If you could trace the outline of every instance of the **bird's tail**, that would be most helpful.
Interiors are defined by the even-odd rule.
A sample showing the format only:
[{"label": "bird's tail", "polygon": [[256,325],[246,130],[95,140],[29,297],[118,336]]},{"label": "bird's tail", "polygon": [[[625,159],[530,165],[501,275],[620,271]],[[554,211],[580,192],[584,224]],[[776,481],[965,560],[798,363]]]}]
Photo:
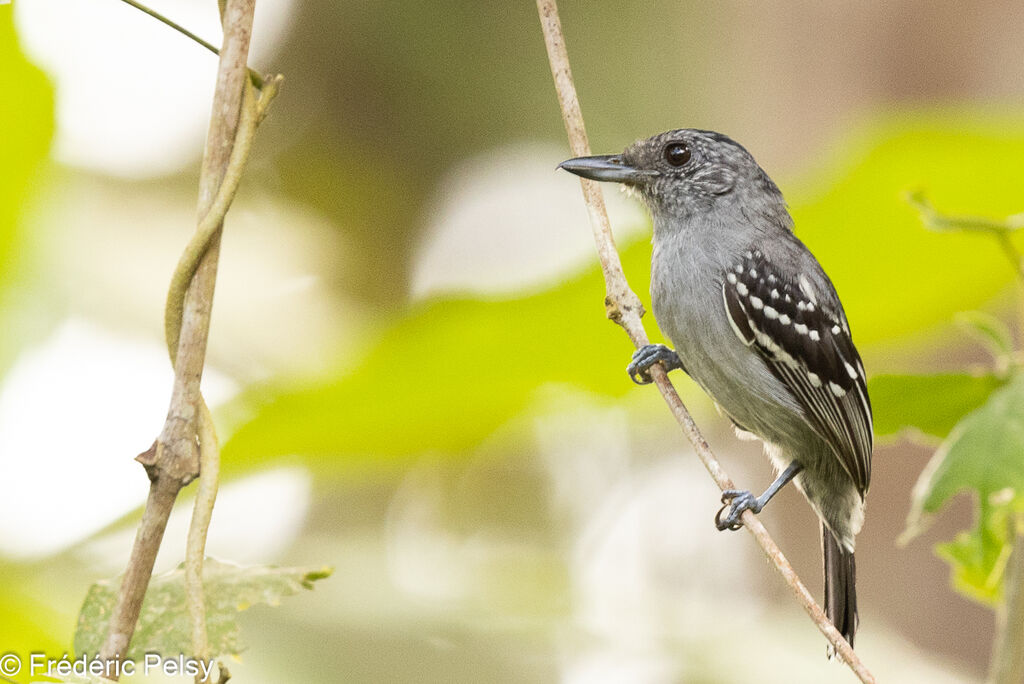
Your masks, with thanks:
[{"label": "bird's tail", "polygon": [[[822,523],[824,571],[824,609],[828,618],[852,647],[854,642],[854,637],[858,624],[855,583],[855,561],[853,553],[843,548],[826,526]],[[832,657],[831,647],[828,655]]]}]

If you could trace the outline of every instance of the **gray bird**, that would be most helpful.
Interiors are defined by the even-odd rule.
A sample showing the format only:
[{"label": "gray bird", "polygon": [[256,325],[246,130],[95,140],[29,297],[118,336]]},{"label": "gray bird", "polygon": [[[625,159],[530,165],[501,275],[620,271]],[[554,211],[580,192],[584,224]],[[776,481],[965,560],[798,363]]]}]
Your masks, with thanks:
[{"label": "gray bird", "polygon": [[655,319],[676,350],[653,344],[636,351],[627,370],[636,383],[650,383],[649,367],[661,362],[667,370],[684,369],[733,422],[740,437],[759,437],[779,475],[760,497],[744,490],[724,491],[716,523],[719,529],[739,529],[743,510],[758,513],[780,488],[792,479],[821,519],[825,582],[825,612],[852,646],[858,622],[855,588],[854,540],[862,526],[873,444],[872,414],[863,367],[835,288],[814,256],[793,233],[793,224],[780,190],[745,148],[721,133],[680,128],[631,144],[622,154],[576,158],[563,162],[559,167],[588,179],[623,183],[639,192],[652,216],[654,225],[651,290]]}]

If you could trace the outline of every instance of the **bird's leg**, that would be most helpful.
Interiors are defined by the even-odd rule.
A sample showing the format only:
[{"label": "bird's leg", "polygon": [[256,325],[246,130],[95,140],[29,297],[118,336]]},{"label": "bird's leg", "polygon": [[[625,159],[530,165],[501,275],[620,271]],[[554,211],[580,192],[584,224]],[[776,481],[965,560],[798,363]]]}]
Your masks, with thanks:
[{"label": "bird's leg", "polygon": [[[765,491],[760,497],[756,497],[748,490],[724,490],[721,499],[724,505],[715,516],[716,527],[720,530],[739,530],[742,526],[741,517],[744,510],[750,510],[757,515],[781,488],[802,471],[803,467],[799,462],[794,461],[787,467]],[[723,517],[722,513],[729,507],[728,514]]]},{"label": "bird's leg", "polygon": [[662,344],[649,344],[634,352],[631,362],[627,367],[627,372],[632,380],[637,384],[648,384],[653,381],[648,371],[656,363],[662,363],[666,372],[676,369],[686,370],[676,352]]}]

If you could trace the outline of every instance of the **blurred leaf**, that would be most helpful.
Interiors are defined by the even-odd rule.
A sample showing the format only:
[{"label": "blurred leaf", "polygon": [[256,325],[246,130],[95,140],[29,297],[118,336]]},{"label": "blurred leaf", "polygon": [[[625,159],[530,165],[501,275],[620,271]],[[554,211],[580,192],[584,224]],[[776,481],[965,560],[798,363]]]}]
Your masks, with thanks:
[{"label": "blurred leaf", "polygon": [[[602,277],[594,270],[534,296],[501,301],[441,300],[418,305],[381,336],[364,357],[326,382],[305,387],[268,387],[251,391],[234,410],[255,416],[224,445],[224,466],[226,470],[286,454],[328,457],[343,453],[358,459],[402,458],[430,451],[452,453],[472,447],[522,409],[541,383],[569,383],[592,391],[623,395],[633,387],[624,370],[632,350],[628,338],[604,318]],[[337,459],[319,460],[319,466],[343,466]]]},{"label": "blurred leaf", "polygon": [[27,571],[22,567],[4,563],[0,567],[0,577],[3,583],[3,599],[0,603],[0,655],[13,652],[21,659],[23,666],[21,675],[26,677],[22,681],[28,681],[27,658],[34,652],[43,652],[49,654],[61,654],[66,649],[65,636],[60,634],[60,626],[64,624],[64,619],[45,603],[35,599],[31,588],[27,588],[24,579]]},{"label": "blurred leaf", "polygon": [[[69,674],[71,675],[64,675],[59,677],[53,676],[56,681],[63,682],[67,684],[116,684],[114,680],[107,679],[103,677],[88,674],[84,675]],[[45,675],[49,677],[52,675]]]},{"label": "blurred leaf", "polygon": [[1013,336],[1009,326],[994,316],[985,312],[977,311],[959,312],[955,317],[955,321],[984,346],[985,346],[995,359],[1000,360],[1005,359],[1014,352]]},{"label": "blurred leaf", "polygon": [[[458,453],[475,445],[525,406],[535,390],[545,383],[565,383],[617,398],[632,390],[622,368],[632,350],[624,334],[604,318],[603,285],[597,266],[578,276],[523,298],[495,300],[447,299],[416,304],[369,346],[364,355],[312,382],[272,382],[245,393],[225,414],[242,424],[224,446],[225,470],[252,468],[268,460],[297,454],[318,467],[385,466],[424,452]],[[1024,175],[1016,172],[1016,160],[1024,157],[1024,121],[964,114],[922,115],[884,119],[871,128],[834,169],[815,172],[813,185],[787,191],[799,234],[825,266],[841,294],[858,343],[868,352],[871,342],[888,341],[947,322],[955,312],[979,307],[1011,282],[1013,275],[993,241],[972,235],[928,233],[901,196],[907,187],[924,186],[945,197],[951,206],[1008,214],[1024,198]],[[890,432],[907,423],[941,435],[962,413],[983,400],[991,386],[980,383],[965,403],[949,408],[942,420],[932,419],[922,405],[910,424],[885,408],[879,414]],[[622,248],[623,262],[634,291],[648,292],[650,245],[639,241]]]},{"label": "blurred leaf", "polygon": [[41,71],[27,61],[20,51],[13,24],[13,13],[8,7],[0,13],[0,81],[8,92],[18,95],[0,98],[0,129],[3,133],[3,165],[0,171],[0,289],[6,285],[11,273],[16,244],[18,221],[28,203],[31,182],[38,169],[40,162],[46,158],[53,130],[53,95],[51,86]]},{"label": "blurred leaf", "polygon": [[868,383],[874,416],[874,429],[877,436],[892,435],[906,429],[915,429],[928,435],[944,438],[963,417],[983,404],[1005,381],[993,374],[975,375],[964,373],[947,373],[926,375],[898,374],[872,376]]},{"label": "blurred leaf", "polygon": [[[214,657],[239,654],[244,649],[235,615],[255,604],[278,605],[282,598],[313,587],[313,582],[328,577],[332,569],[256,567],[240,567],[207,558],[204,567],[204,589],[207,608],[207,625],[210,650]],[[125,658],[141,662],[147,652],[160,654],[167,657],[192,653],[191,634],[184,593],[184,569],[180,568],[152,579],[146,595],[135,634]],[[118,578],[94,583],[88,592],[80,614],[74,640],[74,650],[77,655],[98,653],[104,639],[120,582]]]},{"label": "blurred leaf", "polygon": [[3,162],[0,166],[0,325],[5,330],[0,339],[0,373],[4,370],[25,342],[51,315],[41,310],[36,297],[25,295],[28,270],[33,264],[32,256],[34,235],[28,233],[22,225],[36,197],[41,165],[47,158],[54,127],[53,90],[45,75],[27,60],[20,50],[13,25],[13,10],[9,7],[0,7],[0,81],[8,95],[0,98],[0,130],[2,134]]},{"label": "blurred leaf", "polygon": [[[1024,210],[1024,179],[1015,160],[1024,154],[1024,121],[1018,116],[949,109],[881,117],[850,141],[836,168],[813,169],[801,194],[799,185],[781,184],[790,202],[798,234],[820,260],[840,293],[857,342],[863,347],[877,341],[889,341],[947,323],[955,312],[981,308],[1012,282],[1015,274],[996,241],[987,236],[969,233],[940,233],[922,230],[920,214],[904,200],[907,189],[926,187],[930,195],[942,198],[944,209],[957,214],[1002,217]],[[1019,248],[1024,242],[1024,235],[1019,231],[1012,237]]]},{"label": "blurred leaf", "polygon": [[1009,511],[1007,507],[996,507],[981,505],[979,513],[980,524],[978,529],[958,533],[954,541],[935,545],[938,555],[951,565],[953,586],[963,594],[987,605],[996,605],[1001,598],[1003,572],[1012,547],[1010,532]]},{"label": "blurred leaf", "polygon": [[939,546],[939,552],[953,567],[954,580],[958,588],[971,597],[989,603],[998,600],[1002,567],[1007,553],[1010,531],[1010,514],[1024,512],[1024,376],[1017,375],[1003,387],[995,391],[984,405],[964,417],[933,456],[915,486],[904,538],[912,538],[924,529],[932,516],[952,497],[963,491],[975,492],[979,504],[975,530],[959,534],[955,541]]}]

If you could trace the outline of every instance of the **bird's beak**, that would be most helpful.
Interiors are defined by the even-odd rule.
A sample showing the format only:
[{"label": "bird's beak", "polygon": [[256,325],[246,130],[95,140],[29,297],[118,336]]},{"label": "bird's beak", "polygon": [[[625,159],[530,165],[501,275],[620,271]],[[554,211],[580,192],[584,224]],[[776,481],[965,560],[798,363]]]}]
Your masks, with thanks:
[{"label": "bird's beak", "polygon": [[580,157],[567,160],[558,165],[558,167],[585,178],[597,181],[616,182],[634,184],[642,182],[658,173],[655,171],[638,169],[625,163],[619,155],[600,155],[598,156]]}]

